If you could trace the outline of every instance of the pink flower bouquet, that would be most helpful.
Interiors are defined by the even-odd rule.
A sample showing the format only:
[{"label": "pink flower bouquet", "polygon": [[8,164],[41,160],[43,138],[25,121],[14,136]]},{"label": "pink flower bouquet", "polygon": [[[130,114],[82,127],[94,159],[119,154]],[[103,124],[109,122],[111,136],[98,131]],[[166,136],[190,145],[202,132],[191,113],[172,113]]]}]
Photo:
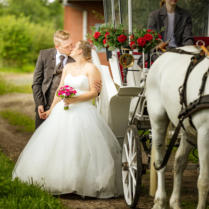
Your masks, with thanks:
[{"label": "pink flower bouquet", "polygon": [[[62,87],[57,91],[56,95],[58,95],[56,96],[63,98],[61,99],[69,98],[74,97],[72,96],[76,95],[77,92],[74,88],[69,86],[70,85],[66,85]],[[64,110],[70,109],[69,108],[69,106],[68,105],[64,105]]]}]

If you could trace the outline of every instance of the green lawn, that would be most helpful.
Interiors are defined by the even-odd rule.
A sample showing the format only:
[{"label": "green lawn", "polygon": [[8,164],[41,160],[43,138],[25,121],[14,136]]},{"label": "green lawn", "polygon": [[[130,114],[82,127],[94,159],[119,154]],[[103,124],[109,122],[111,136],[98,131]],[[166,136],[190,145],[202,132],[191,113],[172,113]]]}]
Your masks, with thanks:
[{"label": "green lawn", "polygon": [[[183,201],[182,204],[182,208],[185,209],[195,209],[197,206],[197,202],[193,203],[195,202],[187,201]],[[209,205],[205,207],[207,208],[205,209],[209,209]]]},{"label": "green lawn", "polygon": [[21,67],[0,67],[0,72],[9,73],[30,73],[34,71],[35,66],[33,65],[24,65]]},{"label": "green lawn", "polygon": [[22,113],[16,111],[6,110],[5,110],[0,112],[0,116],[5,119],[9,122],[9,124],[16,126],[16,129],[23,132],[33,132],[35,129],[35,123],[33,119],[32,119],[28,116]]},{"label": "green lawn", "polygon": [[32,93],[32,90],[31,85],[21,85],[21,86],[19,85],[17,86],[8,82],[6,82],[1,76],[0,78],[0,95],[2,95],[10,93]]},{"label": "green lawn", "polygon": [[3,209],[64,209],[64,207],[61,203],[59,199],[55,198],[46,192],[44,191],[39,187],[35,185],[28,185],[19,181],[17,178],[13,182],[11,178],[13,168],[15,164],[11,161],[0,151],[0,208]]}]

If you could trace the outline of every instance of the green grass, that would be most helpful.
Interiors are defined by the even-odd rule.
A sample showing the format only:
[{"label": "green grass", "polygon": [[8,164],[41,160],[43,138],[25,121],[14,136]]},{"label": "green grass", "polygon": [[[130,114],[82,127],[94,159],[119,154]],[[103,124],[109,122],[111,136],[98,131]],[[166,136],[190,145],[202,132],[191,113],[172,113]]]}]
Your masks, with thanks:
[{"label": "green grass", "polygon": [[30,73],[34,71],[35,66],[33,65],[24,65],[21,67],[0,67],[0,72],[9,73]]},{"label": "green grass", "polygon": [[17,86],[13,84],[7,82],[3,79],[0,76],[0,95],[2,95],[10,93],[32,93],[32,90],[31,85],[23,85],[19,86],[19,85]]},{"label": "green grass", "polygon": [[0,208],[3,209],[64,209],[64,207],[61,203],[59,199],[55,198],[46,192],[42,190],[39,186],[33,185],[29,185],[25,183],[20,182],[17,178],[13,182],[12,179],[12,172],[14,165],[15,164],[11,161],[0,151]]},{"label": "green grass", "polygon": [[[182,208],[185,209],[195,209],[197,206],[197,202],[185,201],[183,201],[182,204]],[[209,209],[209,205],[205,208],[208,209]]]},{"label": "green grass", "polygon": [[34,120],[29,117],[30,116],[25,115],[22,113],[16,111],[6,110],[5,110],[0,112],[0,116],[7,120],[9,123],[10,124],[16,126],[16,128],[18,131],[27,132],[33,132],[35,128],[35,125]]},{"label": "green grass", "polygon": [[193,154],[193,150],[191,151],[189,155],[188,160],[194,163],[198,163],[199,162],[198,158],[195,157],[196,155],[198,157],[198,153],[197,149],[194,149],[194,152],[195,156]]}]

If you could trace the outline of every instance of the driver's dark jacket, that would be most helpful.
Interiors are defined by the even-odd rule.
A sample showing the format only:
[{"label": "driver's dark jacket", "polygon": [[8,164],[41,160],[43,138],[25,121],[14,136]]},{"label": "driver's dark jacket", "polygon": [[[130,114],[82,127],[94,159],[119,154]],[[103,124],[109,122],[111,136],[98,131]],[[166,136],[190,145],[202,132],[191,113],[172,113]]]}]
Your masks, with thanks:
[{"label": "driver's dark jacket", "polygon": [[[176,7],[175,11],[174,30],[174,35],[175,41],[177,46],[192,45],[194,44],[192,33],[192,19],[190,14],[185,10],[177,6]],[[151,29],[161,34],[162,36],[163,41],[165,41],[166,36],[168,27],[168,21],[167,10],[165,6],[163,6],[163,7],[159,9],[154,11],[149,15],[148,24],[148,29]]]}]

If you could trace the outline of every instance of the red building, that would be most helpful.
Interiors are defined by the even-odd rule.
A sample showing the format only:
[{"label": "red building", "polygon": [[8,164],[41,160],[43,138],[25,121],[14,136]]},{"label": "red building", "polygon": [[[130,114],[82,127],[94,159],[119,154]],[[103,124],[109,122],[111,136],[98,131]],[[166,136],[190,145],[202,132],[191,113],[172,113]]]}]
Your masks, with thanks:
[{"label": "red building", "polygon": [[[64,5],[64,30],[66,30],[70,32],[73,40],[76,42],[82,39],[86,40],[86,35],[91,32],[91,26],[104,23],[103,1],[101,0],[63,0],[62,2]],[[104,53],[99,54],[102,64],[106,64],[106,57]]]}]

